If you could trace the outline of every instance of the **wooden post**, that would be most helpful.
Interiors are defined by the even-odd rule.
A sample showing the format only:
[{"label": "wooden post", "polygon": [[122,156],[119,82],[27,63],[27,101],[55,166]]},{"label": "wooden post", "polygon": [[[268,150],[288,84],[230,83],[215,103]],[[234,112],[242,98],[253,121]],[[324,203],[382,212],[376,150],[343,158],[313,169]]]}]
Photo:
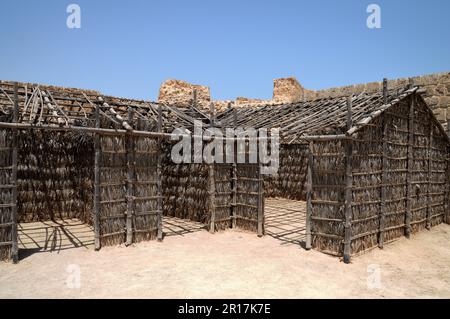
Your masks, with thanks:
[{"label": "wooden post", "polygon": [[308,160],[307,175],[307,195],[306,197],[307,201],[306,224],[306,242],[305,246],[306,250],[310,250],[312,247],[311,221],[312,215],[312,201],[313,183],[312,179],[313,171],[313,141],[310,141],[309,144]]},{"label": "wooden post", "polygon": [[[257,224],[257,236],[261,238],[264,234],[264,220],[263,199],[263,176],[261,173],[262,166],[258,158],[258,175],[257,173],[258,179],[258,203]],[[258,146],[259,144],[259,140],[257,140]]]},{"label": "wooden post", "polygon": [[430,192],[432,184],[432,160],[431,155],[432,151],[431,151],[433,143],[433,124],[430,117],[430,128],[427,153],[428,157],[428,166],[427,171],[428,169],[427,176],[428,181],[427,192],[427,207],[426,224],[426,228],[427,230],[431,230],[431,199]]},{"label": "wooden post", "polygon": [[[126,246],[133,244],[133,219],[134,211],[133,190],[134,166],[134,139],[131,134],[127,134],[125,138],[126,146],[126,154],[127,176],[127,181],[126,192],[127,190],[126,199],[127,206],[126,229]],[[132,126],[134,114],[133,110],[130,106],[128,109],[128,124]]]},{"label": "wooden post", "polygon": [[[387,193],[387,189],[386,191],[388,176],[387,170],[388,166],[388,145],[387,143],[388,127],[386,119],[387,114],[384,114],[382,120],[382,169],[381,192],[380,216],[378,245],[382,250],[384,246],[385,232],[386,201]],[[386,77],[383,81],[383,104],[386,105],[387,104],[388,84]]]},{"label": "wooden post", "polygon": [[[233,144],[233,154],[234,158],[232,166],[232,205],[231,203],[232,211],[232,228],[236,228],[236,224],[237,212],[236,213],[237,205],[237,143],[236,139],[234,139]],[[237,110],[235,107],[233,110],[233,128],[236,129],[237,127]],[[231,102],[229,105],[231,106]]]},{"label": "wooden post", "polygon": [[[11,256],[13,263],[18,263],[18,218],[17,195],[17,187],[18,151],[18,133],[17,129],[12,129],[12,173],[11,178],[12,190],[12,203],[11,212],[12,216],[11,220],[12,224],[12,230],[11,234],[12,238],[12,245]],[[14,84],[14,101],[13,122],[16,123],[18,122],[19,112],[18,85],[17,81]]]},{"label": "wooden post", "polygon": [[[95,155],[94,162],[94,212],[93,216],[95,239],[94,241],[95,245],[95,250],[99,250],[101,248],[100,235],[100,178],[101,146],[100,144],[101,142],[99,133],[95,133],[94,138]],[[95,106],[95,127],[100,129],[100,108],[97,103]]]},{"label": "wooden post", "polygon": [[[345,172],[345,181],[346,179],[345,188],[345,200],[344,204],[345,218],[345,222],[344,229],[345,227],[344,242],[344,263],[350,263],[351,253],[352,222],[352,187],[353,183],[352,164],[352,159],[353,145],[351,140],[345,140],[345,161],[346,165]],[[349,130],[352,126],[352,97],[350,96],[347,101],[347,127]]]},{"label": "wooden post", "polygon": [[411,230],[412,208],[412,202],[413,190],[412,181],[413,159],[413,155],[414,147],[413,149],[414,141],[414,117],[415,99],[415,95],[410,97],[410,106],[408,119],[409,119],[408,129],[409,133],[408,140],[408,161],[407,184],[407,205],[405,220],[405,236],[410,239]]},{"label": "wooden post", "polygon": [[210,215],[211,213],[210,222],[210,230],[209,228],[210,233],[215,233],[215,212],[216,214],[215,207],[215,170],[214,163],[208,165],[208,185],[209,205]]},{"label": "wooden post", "polygon": [[[159,146],[159,152],[157,162],[157,190],[158,194],[157,207],[158,212],[157,219],[157,240],[162,242],[163,238],[163,231],[162,227],[163,227],[162,221],[163,205],[163,200],[162,195],[163,197],[162,186],[162,168],[163,150],[161,145],[163,141],[162,138],[158,138]],[[158,132],[161,133],[162,131],[162,106],[158,104]]]}]

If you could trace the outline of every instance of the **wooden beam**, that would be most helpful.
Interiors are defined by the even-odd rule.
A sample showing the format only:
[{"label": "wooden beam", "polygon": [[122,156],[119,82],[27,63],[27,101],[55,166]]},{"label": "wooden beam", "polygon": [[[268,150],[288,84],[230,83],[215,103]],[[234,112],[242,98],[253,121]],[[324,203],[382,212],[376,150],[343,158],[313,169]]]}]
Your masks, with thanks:
[{"label": "wooden beam", "polygon": [[306,183],[307,190],[307,194],[306,198],[307,202],[306,225],[306,244],[305,246],[308,251],[312,248],[311,221],[312,219],[312,200],[313,184],[312,180],[313,170],[313,140],[309,144],[308,160],[307,175],[307,185]]},{"label": "wooden beam", "polygon": [[[101,248],[100,235],[100,181],[101,183],[100,174],[101,150],[101,144],[100,136],[97,132],[94,137],[95,156],[94,161],[94,212],[93,217],[95,238],[94,239],[95,246],[95,250],[99,250]],[[100,107],[96,104],[95,111],[95,126],[97,129],[100,128]]]},{"label": "wooden beam", "polygon": [[414,143],[414,129],[415,131],[414,125],[415,95],[410,96],[409,118],[408,129],[409,133],[408,138],[408,163],[407,168],[408,166],[407,181],[407,197],[405,223],[405,236],[410,239],[411,230],[412,208],[412,198],[413,194],[412,177],[413,163],[414,159],[413,155],[414,147],[413,149]]},{"label": "wooden beam", "polygon": [[[12,192],[12,202],[13,206],[11,207],[12,219],[11,217],[12,226],[12,230],[11,234],[12,238],[12,245],[11,256],[13,263],[18,263],[18,230],[17,232],[18,224],[17,190],[18,183],[17,182],[18,158],[18,133],[16,129],[12,129],[12,166],[11,183],[13,186],[11,190]],[[14,101],[13,122],[16,123],[19,117],[19,109],[18,88],[18,84],[16,81],[14,84]]]},{"label": "wooden beam", "polygon": [[[162,242],[163,238],[163,223],[162,219],[163,207],[163,202],[162,179],[162,160],[164,155],[162,145],[164,139],[160,138],[158,140],[158,147],[157,170],[157,191],[158,195],[157,206],[158,213],[157,218],[157,240]],[[158,108],[158,132],[161,133],[162,131],[162,107],[159,103]]]},{"label": "wooden beam", "polygon": [[[344,210],[345,214],[344,235],[344,263],[350,263],[351,255],[352,226],[352,187],[353,183],[352,166],[352,161],[353,143],[350,139],[345,142],[345,166],[346,164],[345,173],[345,187]],[[347,98],[347,128],[349,129],[353,126],[352,119],[352,97]]]},{"label": "wooden beam", "polygon": [[[125,141],[126,145],[126,160],[127,172],[126,195],[127,210],[126,217],[126,246],[133,244],[133,229],[134,207],[133,193],[134,165],[134,139],[131,134],[127,134]],[[132,125],[133,121],[134,113],[132,108],[128,108],[128,123]]]}]

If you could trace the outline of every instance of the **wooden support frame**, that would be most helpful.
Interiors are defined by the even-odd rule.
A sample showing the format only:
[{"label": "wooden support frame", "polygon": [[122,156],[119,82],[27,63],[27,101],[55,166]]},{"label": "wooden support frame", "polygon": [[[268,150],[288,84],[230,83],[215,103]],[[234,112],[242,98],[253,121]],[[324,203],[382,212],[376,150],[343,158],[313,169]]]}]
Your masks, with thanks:
[{"label": "wooden support frame", "polygon": [[[162,218],[163,210],[163,201],[162,178],[162,163],[163,157],[162,142],[163,142],[162,138],[158,138],[158,147],[157,170],[157,193],[158,191],[157,208],[158,212],[157,219],[157,240],[161,242],[163,239],[163,222]],[[158,132],[161,133],[162,131],[162,109],[161,105],[158,105]]]},{"label": "wooden support frame", "polygon": [[[93,217],[95,238],[94,239],[95,250],[100,250],[101,246],[100,235],[100,199],[100,185],[101,181],[100,176],[101,149],[100,140],[100,135],[97,133],[95,133],[94,138],[95,155],[94,162],[94,210]],[[95,126],[97,129],[100,128],[100,107],[96,103],[95,114]]]},{"label": "wooden support frame", "polygon": [[[127,210],[126,213],[126,245],[128,246],[133,243],[133,225],[134,211],[133,186],[135,161],[134,156],[134,139],[131,134],[127,134],[125,142],[126,144],[126,158],[127,172],[126,195]],[[133,123],[134,111],[131,107],[128,110],[128,122],[129,124]]]},{"label": "wooden support frame", "polygon": [[312,204],[313,182],[312,178],[313,174],[313,162],[314,158],[313,153],[313,143],[312,140],[309,144],[308,162],[307,173],[307,191],[306,198],[307,202],[306,223],[306,244],[305,246],[306,250],[310,250],[312,247],[312,236],[311,229],[312,211],[313,209]]},{"label": "wooden support frame", "polygon": [[[345,175],[344,210],[345,214],[344,233],[344,263],[350,263],[351,259],[351,252],[352,230],[352,190],[353,180],[352,163],[353,143],[351,140],[345,141]],[[347,98],[347,127],[349,130],[352,126],[352,97]]]},{"label": "wooden support frame", "polygon": [[[18,218],[17,195],[17,188],[18,184],[17,181],[18,159],[18,133],[17,129],[12,129],[12,175],[11,173],[12,195],[11,220],[12,224],[11,241],[12,241],[11,258],[14,264],[18,262]],[[13,122],[18,123],[19,113],[18,84],[17,81],[14,84],[14,99]]]},{"label": "wooden support frame", "polygon": [[405,236],[410,239],[411,231],[412,209],[412,197],[413,193],[412,178],[413,164],[414,158],[413,154],[414,150],[414,124],[415,102],[415,93],[410,98],[410,105],[408,119],[408,129],[409,133],[408,138],[408,160],[407,185],[406,211],[405,222]]}]

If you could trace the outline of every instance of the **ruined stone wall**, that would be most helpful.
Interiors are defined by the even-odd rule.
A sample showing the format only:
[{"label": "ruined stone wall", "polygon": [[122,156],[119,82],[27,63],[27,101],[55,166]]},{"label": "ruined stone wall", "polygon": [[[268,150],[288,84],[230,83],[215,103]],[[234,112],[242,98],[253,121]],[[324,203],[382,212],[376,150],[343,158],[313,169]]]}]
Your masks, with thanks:
[{"label": "ruined stone wall", "polygon": [[209,104],[211,100],[209,87],[205,86],[197,85],[189,83],[185,81],[179,80],[167,80],[161,84],[159,93],[158,102],[163,103],[170,105],[175,105],[179,107],[189,107],[193,104],[194,90],[196,91],[196,96],[197,106],[201,108],[209,108]]},{"label": "ruined stone wall", "polygon": [[[209,111],[209,105],[212,102],[217,112],[221,112],[225,110],[229,107],[255,107],[263,105],[277,105],[287,103],[293,103],[308,100],[331,97],[344,96],[352,94],[357,94],[365,91],[370,93],[378,90],[382,90],[382,82],[374,82],[327,89],[315,91],[306,89],[293,77],[274,79],[273,94],[272,100],[254,99],[239,96],[236,100],[212,101],[210,96],[210,91],[208,87],[199,85],[194,85],[184,81],[176,80],[168,80],[161,85],[160,93],[158,101],[183,107],[188,107],[192,105],[193,89],[197,90],[197,105],[203,109]],[[415,77],[412,78],[414,84],[426,89],[424,96],[428,104],[432,109],[438,120],[446,127],[450,119],[450,72],[433,74]],[[404,86],[409,83],[408,77],[399,79],[389,80],[388,84],[391,88]]]}]

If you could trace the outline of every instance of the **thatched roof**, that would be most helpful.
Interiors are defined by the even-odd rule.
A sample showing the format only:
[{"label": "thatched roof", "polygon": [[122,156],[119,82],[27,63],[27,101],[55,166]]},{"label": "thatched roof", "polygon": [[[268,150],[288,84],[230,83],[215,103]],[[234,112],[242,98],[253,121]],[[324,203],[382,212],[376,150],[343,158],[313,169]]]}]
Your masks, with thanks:
[{"label": "thatched roof", "polygon": [[[149,130],[156,129],[158,118],[158,103],[140,100],[107,96],[95,91],[42,85],[26,83],[18,83],[19,112],[19,123],[42,125],[75,126],[95,127],[95,106],[100,105],[100,116],[104,122],[119,128],[123,127],[127,128],[128,109],[133,108],[135,118],[140,119],[147,123]],[[209,121],[208,116],[196,108],[184,109],[161,104],[163,127],[164,131],[170,132],[177,127],[191,127],[195,119]],[[8,116],[12,114],[14,103],[14,81],[0,81],[0,117],[2,121],[7,122]]]},{"label": "thatched roof", "polygon": [[[347,96],[325,98],[309,101],[289,104],[267,105],[256,108],[252,107],[245,108],[229,109],[218,116],[218,122],[223,127],[233,127],[236,123],[238,127],[269,128],[279,128],[282,143],[289,144],[302,142],[306,136],[352,134],[368,124],[374,119],[390,108],[419,91],[419,87],[402,87],[388,90],[386,102],[384,100],[383,92],[362,93],[352,96],[352,120],[354,127],[348,131],[347,124],[348,100]],[[441,131],[446,134],[441,124],[436,120],[436,124],[440,127]],[[429,113],[433,114],[430,108]]]}]

